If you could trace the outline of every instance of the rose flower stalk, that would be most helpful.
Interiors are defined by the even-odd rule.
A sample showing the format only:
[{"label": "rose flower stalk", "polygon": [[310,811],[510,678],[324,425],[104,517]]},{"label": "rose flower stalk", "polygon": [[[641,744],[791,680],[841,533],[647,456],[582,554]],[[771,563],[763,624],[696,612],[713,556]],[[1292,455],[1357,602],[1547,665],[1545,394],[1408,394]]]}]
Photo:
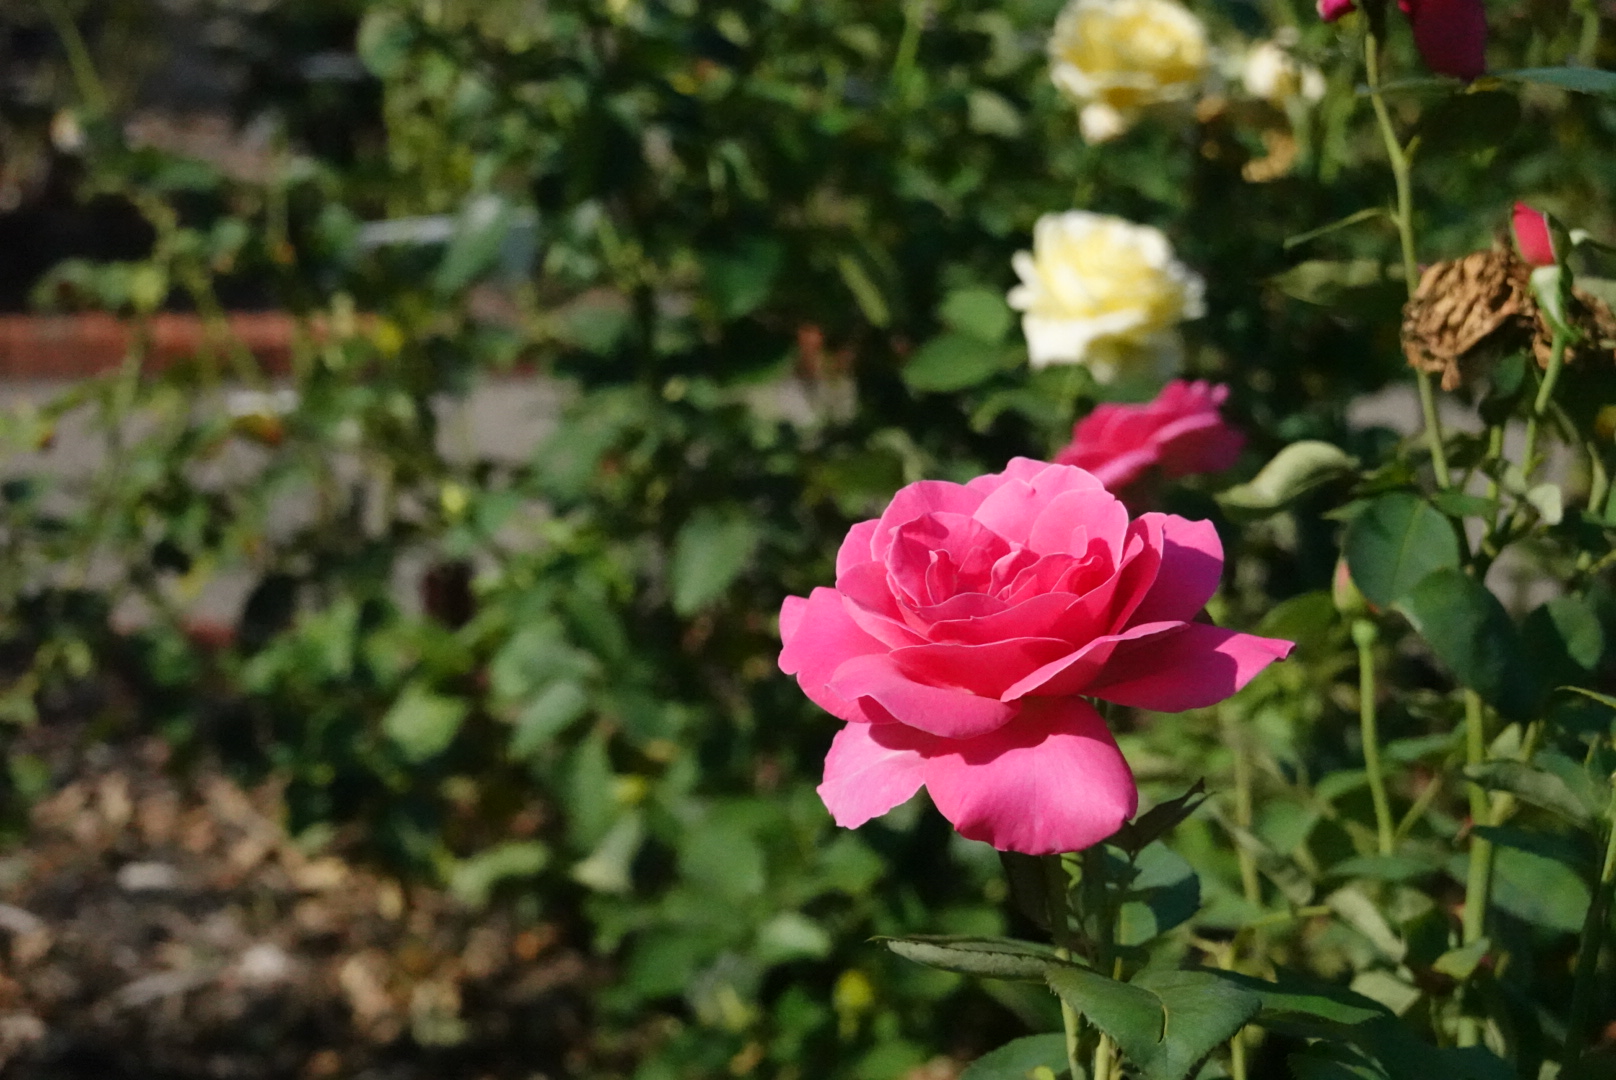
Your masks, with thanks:
[{"label": "rose flower stalk", "polygon": [[1086,849],[1109,836],[1137,810],[1137,791],[1130,769],[1090,698],[1165,712],[1208,706],[1228,697],[1292,647],[1291,643],[1227,630],[1201,620],[1222,573],[1222,548],[1212,524],[1151,512],[1136,518],[1093,475],[1076,467],[1015,458],[1004,471],[961,484],[925,480],[900,490],[879,519],[854,525],[838,553],[836,586],[784,601],[780,665],[812,700],[846,723],[832,743],[819,793],[838,824],[854,828],[904,802],[924,785],[940,812],[966,837],[1029,855]]}]

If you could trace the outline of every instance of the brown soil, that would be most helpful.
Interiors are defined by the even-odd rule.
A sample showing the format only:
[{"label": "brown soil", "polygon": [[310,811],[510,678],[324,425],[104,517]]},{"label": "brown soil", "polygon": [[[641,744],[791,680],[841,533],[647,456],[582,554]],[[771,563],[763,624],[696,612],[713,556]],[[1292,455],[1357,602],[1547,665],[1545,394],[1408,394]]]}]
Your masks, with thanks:
[{"label": "brown soil", "polygon": [[246,791],[215,771],[183,786],[169,776],[164,746],[154,741],[123,751],[98,746],[68,782],[34,807],[24,840],[0,866],[0,1075],[36,1080],[189,1080],[193,1078],[362,1078],[366,1080],[530,1080],[586,1074],[587,998],[602,976],[553,923],[520,919],[510,910],[470,911],[440,891],[406,886],[349,862],[335,849],[308,853],[287,838],[276,785]]}]

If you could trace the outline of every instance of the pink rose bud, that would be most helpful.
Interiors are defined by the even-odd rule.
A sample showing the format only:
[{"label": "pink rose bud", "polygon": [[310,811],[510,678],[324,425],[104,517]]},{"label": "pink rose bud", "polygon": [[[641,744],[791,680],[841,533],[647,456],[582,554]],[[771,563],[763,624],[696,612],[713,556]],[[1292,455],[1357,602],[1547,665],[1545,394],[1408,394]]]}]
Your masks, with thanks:
[{"label": "pink rose bud", "polygon": [[1434,72],[1470,81],[1484,74],[1487,28],[1482,0],[1404,0],[1400,4],[1411,22],[1417,49],[1427,66]]},{"label": "pink rose bud", "polygon": [[1157,467],[1169,478],[1222,471],[1234,465],[1244,444],[1244,435],[1225,422],[1218,410],[1230,393],[1226,386],[1176,380],[1166,385],[1154,401],[1143,405],[1101,404],[1075,426],[1071,443],[1054,458],[1058,463],[1077,466],[1093,474],[1107,489],[1121,494]]},{"label": "pink rose bud", "polygon": [[785,600],[779,620],[783,644],[779,665],[815,703],[845,722],[831,745],[819,794],[839,825],[853,828],[900,805],[925,786],[938,810],[965,836],[1010,851],[1039,855],[1079,850],[1101,842],[1136,812],[1138,795],[1131,771],[1090,697],[1148,710],[1175,712],[1221,702],[1291,650],[1293,643],[1236,632],[1200,620],[1221,578],[1224,552],[1212,524],[1152,512],[1135,519],[1095,476],[1075,467],[1016,458],[1003,471],[963,484],[925,480],[900,489],[879,519],[853,525],[838,554],[835,586]]},{"label": "pink rose bud", "polygon": [[1327,22],[1337,21],[1355,8],[1355,0],[1317,0],[1317,10],[1321,19]]},{"label": "pink rose bud", "polygon": [[1523,260],[1534,267],[1552,266],[1557,264],[1552,231],[1546,214],[1518,201],[1513,207],[1512,228],[1517,247]]}]

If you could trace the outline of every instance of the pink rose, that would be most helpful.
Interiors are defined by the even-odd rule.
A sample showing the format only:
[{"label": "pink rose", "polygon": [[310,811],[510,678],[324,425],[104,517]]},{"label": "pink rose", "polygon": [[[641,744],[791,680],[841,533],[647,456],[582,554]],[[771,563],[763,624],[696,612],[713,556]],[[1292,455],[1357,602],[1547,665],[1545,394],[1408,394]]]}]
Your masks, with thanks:
[{"label": "pink rose", "polygon": [[1177,711],[1220,702],[1293,647],[1291,643],[1242,634],[1201,621],[1203,607],[1220,582],[1222,545],[1210,524],[1152,512],[1135,520],[1096,477],[1078,468],[1017,458],[1003,471],[962,484],[923,480],[899,491],[879,520],[855,524],[838,553],[836,586],[786,600],[781,613],[782,670],[795,676],[808,697],[846,723],[833,741],[819,793],[839,825],[855,827],[903,802],[925,785],[937,807],[962,834],[1005,850],[1042,854],[1083,849],[1111,835],[1137,809],[1137,791],[1129,768],[1088,696],[1150,710]]},{"label": "pink rose", "polygon": [[[1485,73],[1485,52],[1487,33],[1483,0],[1399,0],[1398,6],[1410,22],[1421,58],[1432,71],[1470,81]],[[1324,21],[1334,22],[1356,8],[1356,0],[1316,0],[1317,11]]]},{"label": "pink rose", "polygon": [[1400,0],[1400,8],[1409,19],[1420,56],[1432,71],[1469,81],[1479,78],[1486,70],[1485,54],[1487,37],[1487,28],[1482,0]]},{"label": "pink rose", "polygon": [[1229,392],[1226,386],[1176,380],[1168,384],[1153,402],[1141,405],[1101,404],[1075,426],[1071,443],[1056,456],[1056,462],[1088,470],[1110,491],[1122,493],[1155,466],[1170,478],[1221,471],[1234,465],[1244,444],[1244,436],[1224,421],[1219,411]]},{"label": "pink rose", "polygon": [[1514,205],[1512,216],[1512,228],[1517,247],[1523,260],[1530,265],[1536,267],[1556,265],[1557,261],[1552,234],[1547,215],[1520,201]]}]

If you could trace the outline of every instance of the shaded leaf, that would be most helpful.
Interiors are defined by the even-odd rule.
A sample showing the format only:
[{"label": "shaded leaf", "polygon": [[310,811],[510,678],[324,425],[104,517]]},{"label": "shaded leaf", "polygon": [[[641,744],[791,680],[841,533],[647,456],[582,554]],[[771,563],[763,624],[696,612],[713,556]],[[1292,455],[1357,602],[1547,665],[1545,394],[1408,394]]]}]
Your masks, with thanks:
[{"label": "shaded leaf", "polygon": [[1369,602],[1385,608],[1400,600],[1433,571],[1460,566],[1461,554],[1457,535],[1448,519],[1423,499],[1399,491],[1377,498],[1352,520],[1343,545],[1352,578]]},{"label": "shaded leaf", "polygon": [[746,568],[761,538],[761,530],[756,523],[734,511],[702,508],[682,526],[675,540],[670,569],[673,608],[681,615],[691,615],[717,600]]},{"label": "shaded leaf", "polygon": [[1335,445],[1323,441],[1307,440],[1289,444],[1266,464],[1252,480],[1224,491],[1216,497],[1224,507],[1234,512],[1264,513],[1278,510],[1305,494],[1334,480],[1356,474],[1358,461]]},{"label": "shaded leaf", "polygon": [[407,760],[413,763],[423,762],[446,750],[459,730],[469,710],[469,703],[463,699],[441,695],[418,683],[411,683],[401,694],[382,720],[382,729]]},{"label": "shaded leaf", "polygon": [[943,323],[953,330],[990,344],[1002,343],[1013,325],[1014,316],[1002,293],[979,287],[968,287],[950,292],[939,307],[938,314]]},{"label": "shaded leaf", "polygon": [[976,336],[964,333],[948,333],[931,340],[915,352],[901,370],[904,381],[913,390],[923,392],[950,392],[964,389],[984,381],[1006,366],[1005,358],[1016,354],[998,345],[987,342]]},{"label": "shaded leaf", "polygon": [[1108,1034],[1147,1080],[1182,1080],[1216,1047],[1229,1039],[1259,1012],[1261,997],[1206,971],[1146,970],[1129,983],[1121,983],[1080,968],[1065,968],[1049,972],[1048,982],[1062,999]]},{"label": "shaded leaf", "polygon": [[1012,1041],[982,1056],[967,1066],[960,1076],[960,1080],[1031,1080],[1035,1070],[1041,1067],[1048,1069],[1057,1076],[1069,1074],[1064,1034],[1053,1033],[1027,1036]]},{"label": "shaded leaf", "polygon": [[1576,824],[1585,826],[1597,817],[1603,807],[1599,787],[1580,765],[1550,750],[1537,754],[1532,765],[1514,761],[1493,761],[1465,767],[1465,776],[1487,788],[1512,792],[1524,801],[1559,814]]},{"label": "shaded leaf", "polygon": [[1165,835],[1195,812],[1207,798],[1204,779],[1198,781],[1181,796],[1158,804],[1132,821],[1123,824],[1108,841],[1130,853],[1137,853]]},{"label": "shaded leaf", "polygon": [[1445,567],[1430,573],[1396,603],[1433,652],[1445,664],[1461,684],[1473,690],[1507,717],[1520,719],[1530,715],[1542,693],[1534,673],[1523,662],[1522,644],[1509,616],[1490,589],[1455,567]]},{"label": "shaded leaf", "polygon": [[1492,73],[1497,77],[1513,81],[1537,83],[1575,92],[1616,98],[1616,72],[1584,67],[1538,67]]},{"label": "shaded leaf", "polygon": [[1040,944],[1011,939],[963,936],[911,936],[899,938],[879,938],[891,951],[907,959],[938,969],[986,978],[1032,980],[1042,980],[1050,970],[1076,968],[1073,964],[1056,957],[1052,948]]}]

